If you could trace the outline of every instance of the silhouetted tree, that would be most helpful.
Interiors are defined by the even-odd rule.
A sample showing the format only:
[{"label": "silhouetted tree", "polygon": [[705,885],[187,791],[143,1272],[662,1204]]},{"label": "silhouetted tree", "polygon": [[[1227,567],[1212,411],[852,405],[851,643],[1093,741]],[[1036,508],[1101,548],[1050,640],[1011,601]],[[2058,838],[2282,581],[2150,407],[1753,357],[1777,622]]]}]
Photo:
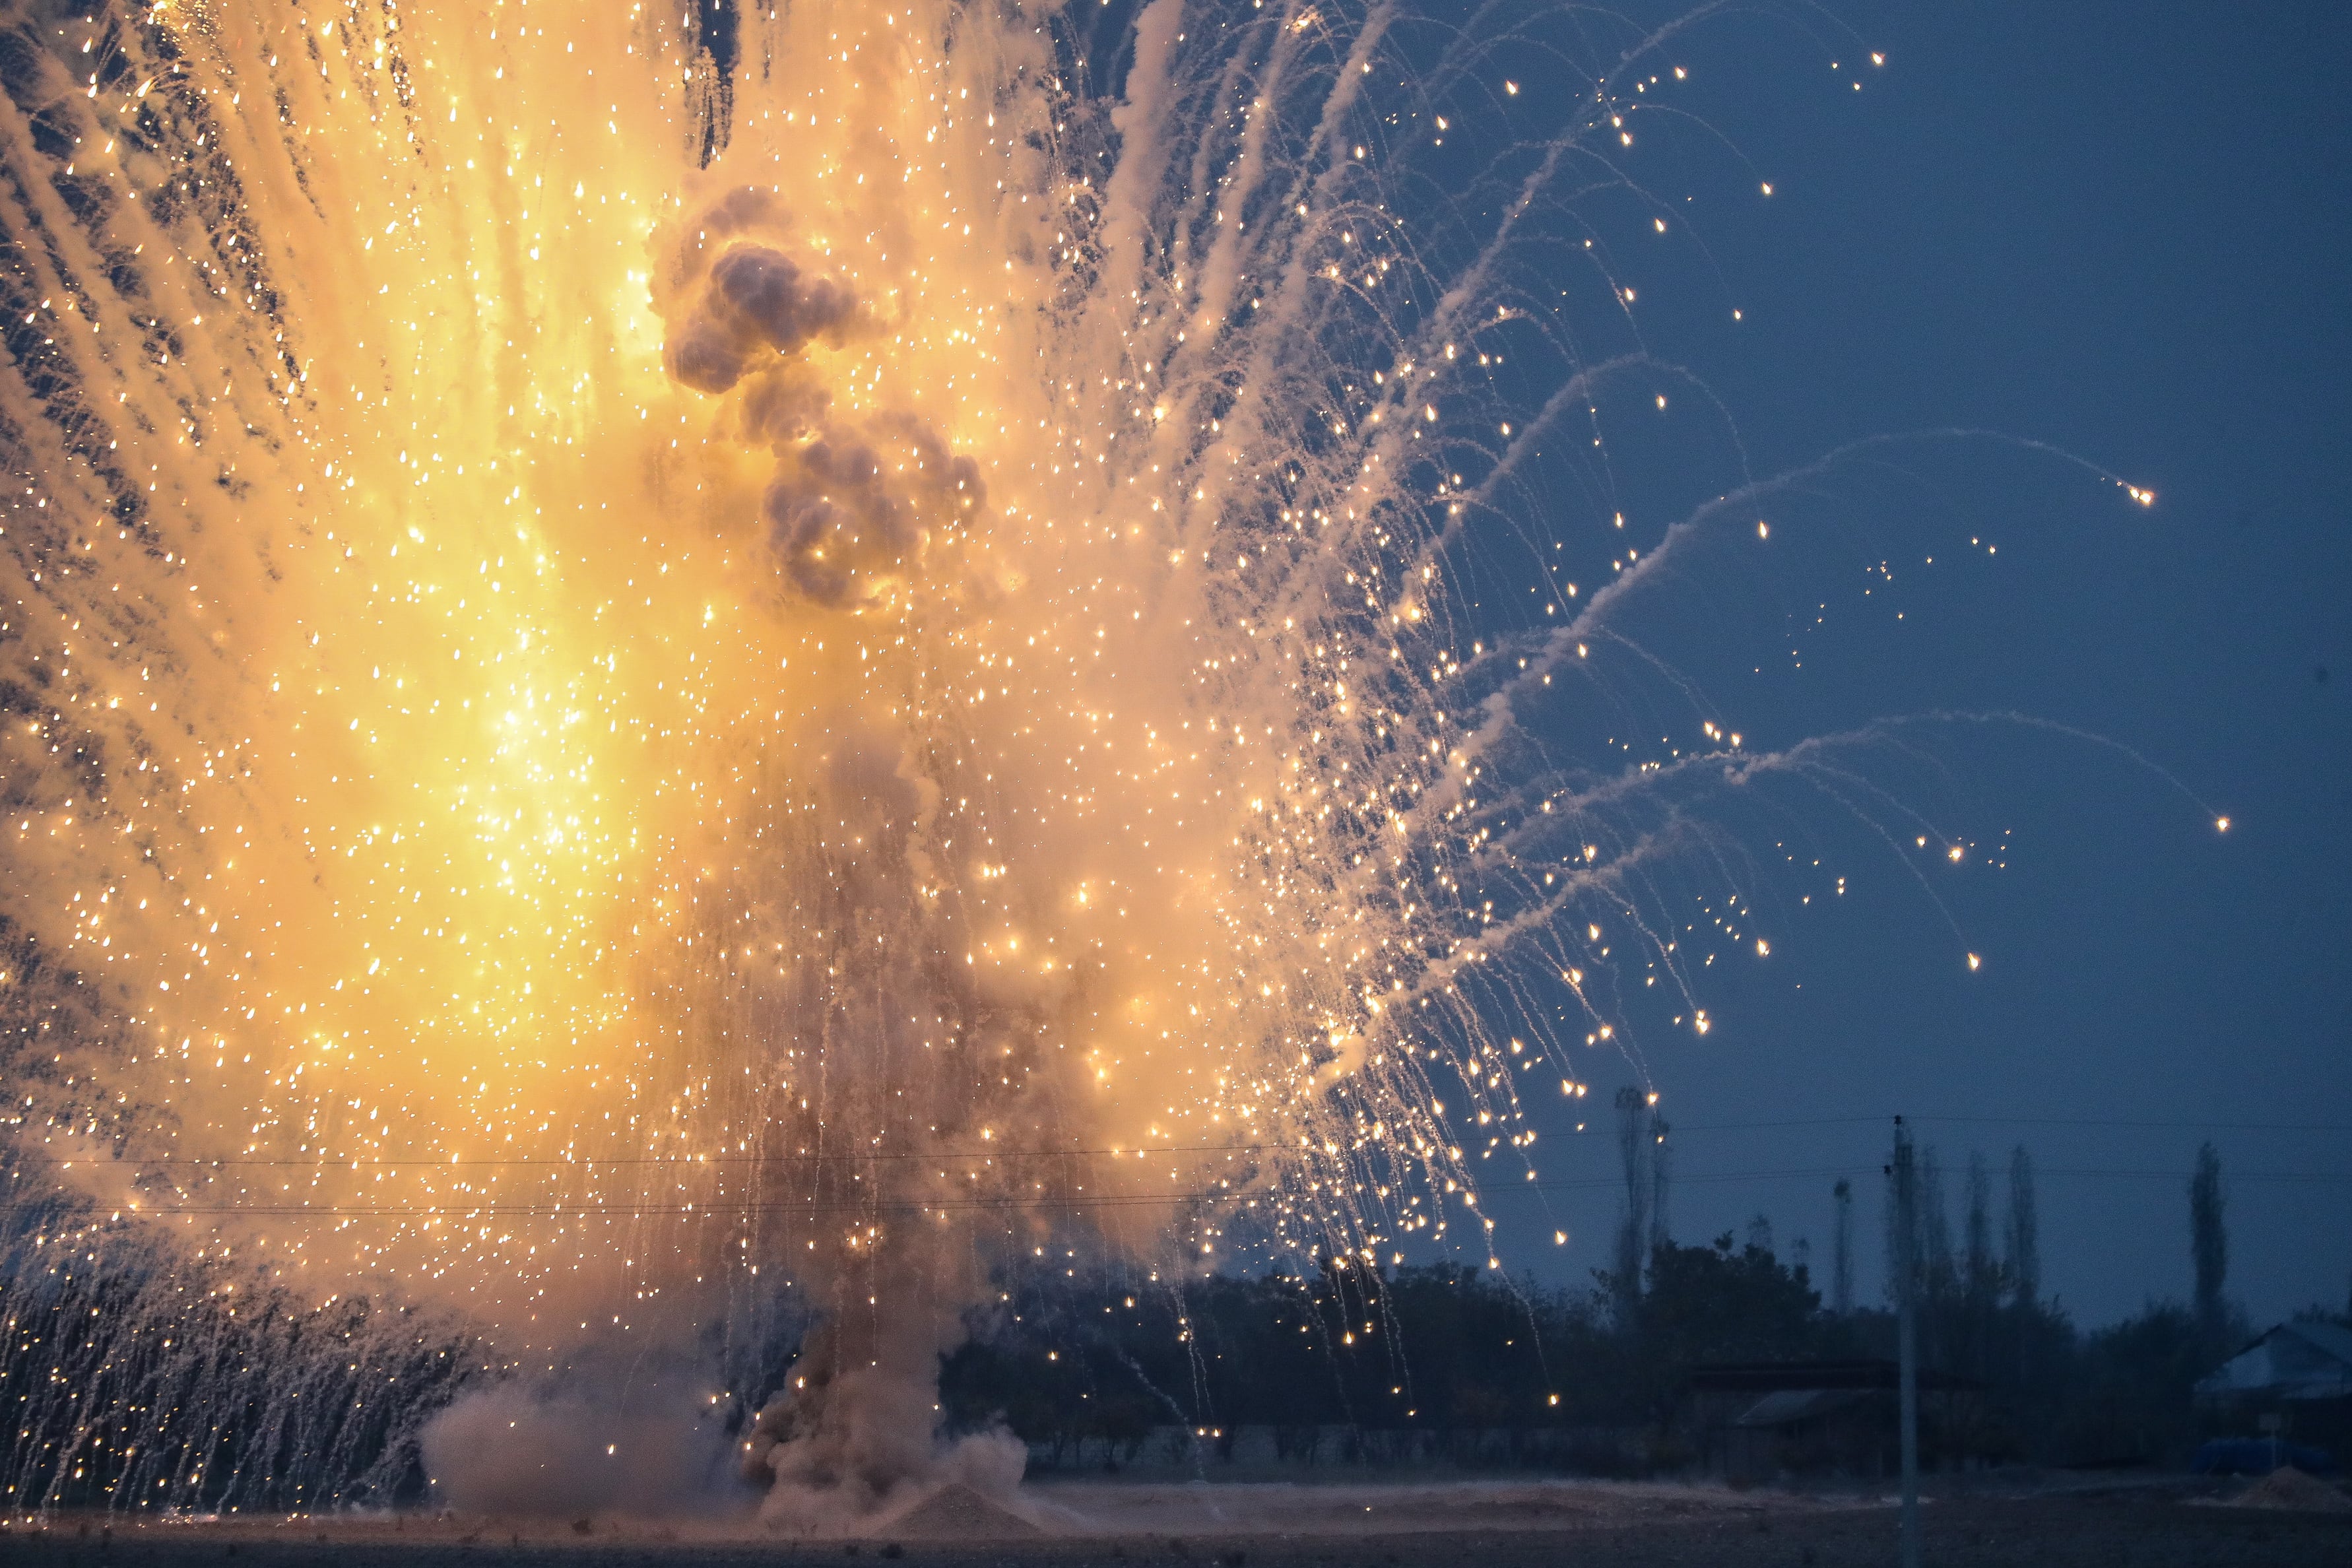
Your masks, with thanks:
[{"label": "silhouetted tree", "polygon": [[2079,1465],[2179,1461],[2194,1441],[2192,1386],[2204,1365],[2201,1331],[2194,1314],[2176,1302],[2157,1302],[2132,1318],[2086,1335],[2074,1367],[2067,1397],[2057,1415],[2054,1447],[2064,1460]]},{"label": "silhouetted tree", "polygon": [[1962,1335],[1955,1347],[1957,1369],[1977,1377],[1987,1377],[1990,1373],[1998,1309],[2001,1287],[2000,1269],[1993,1250],[1990,1221],[1991,1183],[1988,1165],[1981,1152],[1972,1150],[1969,1158],[1964,1229],[1964,1258],[1959,1310]]},{"label": "silhouetted tree", "polygon": [[1650,1210],[1649,1247],[1653,1252],[1671,1242],[1670,1206],[1670,1187],[1674,1151],[1668,1141],[1670,1126],[1663,1117],[1654,1115],[1651,1125],[1651,1150],[1652,1197]]},{"label": "silhouetted tree", "polygon": [[1989,1300],[1997,1292],[1998,1268],[1993,1251],[1990,1216],[1991,1185],[1989,1169],[1981,1152],[1971,1151],[1969,1163],[1967,1207],[1964,1232],[1967,1287],[1971,1296],[1981,1295]]},{"label": "silhouetted tree", "polygon": [[1932,1302],[1948,1301],[1956,1292],[1958,1276],[1938,1151],[1930,1146],[1920,1152],[1917,1177],[1917,1221],[1919,1229],[1915,1254],[1921,1272],[1922,1290]]},{"label": "silhouetted tree", "polygon": [[2038,1217],[2032,1159],[2021,1142],[2013,1148],[2010,1163],[2008,1215],[2005,1237],[2005,1274],[2013,1302],[2027,1304],[2039,1300],[2041,1283],[2041,1265],[2038,1242]]},{"label": "silhouetted tree", "polygon": [[1800,1360],[1822,1354],[1830,1334],[1806,1270],[1783,1265],[1769,1249],[1752,1244],[1738,1249],[1727,1232],[1707,1246],[1664,1244],[1649,1258],[1649,1286],[1641,1299],[1633,1328],[1640,1368],[1634,1385],[1644,1415],[1662,1423],[1669,1417],[1693,1368],[1709,1363]]},{"label": "silhouetted tree", "polygon": [[2222,1353],[2228,1324],[2224,1291],[2229,1260],[2224,1215],[2226,1196],[2222,1187],[2221,1160],[2210,1142],[2201,1144],[2189,1186],[2189,1199],[2196,1322],[2208,1357]]}]

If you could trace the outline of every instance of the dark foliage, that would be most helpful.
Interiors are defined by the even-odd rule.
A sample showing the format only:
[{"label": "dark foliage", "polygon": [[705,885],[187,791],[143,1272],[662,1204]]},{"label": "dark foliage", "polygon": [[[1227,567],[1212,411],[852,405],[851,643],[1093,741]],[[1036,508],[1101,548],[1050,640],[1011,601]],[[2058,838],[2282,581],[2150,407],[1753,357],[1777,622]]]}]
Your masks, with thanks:
[{"label": "dark foliage", "polygon": [[[1198,1435],[1150,1458],[1210,1465],[1232,1457],[1238,1428],[1261,1428],[1282,1461],[1519,1463],[1612,1472],[1675,1468],[1697,1458],[1688,1378],[1705,1364],[1893,1358],[1896,1338],[1890,1310],[1827,1311],[1804,1267],[1726,1235],[1705,1246],[1658,1245],[1635,1291],[1602,1271],[1591,1289],[1528,1290],[1476,1268],[1438,1264],[1371,1273],[1356,1267],[1157,1284],[1055,1274],[1007,1282],[1004,1304],[946,1367],[946,1404],[952,1425],[968,1429],[1002,1417],[1051,1464],[1118,1467],[1142,1459],[1154,1433]],[[2179,1464],[2212,1424],[2193,1406],[2191,1386],[2243,1337],[2243,1319],[2232,1313],[2218,1354],[2190,1306],[2161,1301],[2109,1328],[2079,1333],[2059,1304],[2027,1294],[1985,1239],[1924,1262],[1919,1316],[1923,1366],[1972,1384],[1971,1393],[1931,1407],[1925,1452],[1931,1466]]]},{"label": "dark foliage", "polygon": [[1528,1291],[1478,1268],[1440,1264],[1376,1272],[1355,1267],[1136,1286],[1057,1275],[1017,1282],[996,1318],[946,1365],[945,1401],[952,1423],[972,1427],[999,1415],[1052,1461],[1133,1462],[1154,1428],[1192,1430],[1206,1456],[1230,1455],[1237,1428],[1265,1428],[1278,1458],[1298,1461],[1398,1459],[1445,1456],[1558,1460],[1572,1435],[1630,1428],[1658,1435],[1671,1428],[1690,1369],[1707,1361],[1791,1359],[1851,1352],[1852,1329],[1823,1313],[1807,1276],[1756,1245],[1736,1250],[1728,1235],[1706,1247],[1658,1246],[1629,1318],[1611,1276],[1591,1291]]},{"label": "dark foliage", "polygon": [[[1892,1312],[1826,1310],[1804,1265],[1782,1261],[1759,1224],[1747,1244],[1655,1245],[1635,1283],[1601,1271],[1589,1289],[1537,1289],[1475,1268],[1439,1263],[1378,1271],[1353,1262],[1170,1282],[1115,1270],[1016,1269],[1000,1279],[1000,1300],[943,1367],[942,1410],[950,1430],[1008,1424],[1046,1465],[1119,1468],[1146,1460],[1209,1468],[1232,1458],[1245,1427],[1259,1457],[1292,1464],[1456,1464],[1628,1473],[1678,1469],[1707,1452],[1688,1391],[1693,1370],[1713,1363],[1887,1358],[1895,1350]],[[1,1489],[10,1505],[275,1509],[399,1500],[414,1484],[418,1426],[490,1365],[454,1326],[354,1301],[305,1307],[253,1280],[178,1268],[165,1255],[55,1226],[53,1215],[0,1258],[0,1304],[9,1332],[0,1386],[21,1427]],[[1930,1233],[1919,1267],[1922,1363],[1976,1386],[1931,1408],[1925,1448],[1930,1465],[2179,1463],[2212,1430],[2190,1399],[2193,1381],[2245,1340],[2242,1315],[2166,1301],[2087,1334],[2032,1289],[2031,1198],[2012,1206],[2007,1258],[1994,1258],[1985,1179],[1972,1173],[1961,1246]],[[711,1324],[708,1355],[782,1376],[806,1318],[789,1311]]]}]

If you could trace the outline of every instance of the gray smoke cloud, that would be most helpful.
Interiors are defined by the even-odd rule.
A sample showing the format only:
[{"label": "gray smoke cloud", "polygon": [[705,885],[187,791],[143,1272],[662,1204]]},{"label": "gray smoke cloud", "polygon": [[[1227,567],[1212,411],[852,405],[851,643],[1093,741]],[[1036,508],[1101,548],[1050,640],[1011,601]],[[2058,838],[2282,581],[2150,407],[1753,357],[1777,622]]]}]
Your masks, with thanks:
[{"label": "gray smoke cloud", "polygon": [[789,355],[818,337],[838,339],[857,315],[858,302],[853,291],[832,278],[807,271],[782,251],[764,245],[742,244],[727,250],[711,268],[697,308],[665,341],[665,363],[672,378],[698,390],[716,395],[732,389],[756,358],[768,352]]},{"label": "gray smoke cloud", "polygon": [[730,1440],[708,1405],[679,1390],[658,1388],[616,1398],[606,1390],[630,1387],[630,1378],[598,1379],[595,1399],[571,1391],[502,1384],[461,1398],[435,1416],[420,1433],[422,1457],[435,1503],[457,1512],[557,1517],[615,1513],[637,1517],[708,1512],[715,1503],[748,1500],[727,1459]]},{"label": "gray smoke cloud", "polygon": [[786,363],[751,373],[742,383],[737,415],[746,442],[769,445],[782,451],[824,429],[828,418],[833,395],[803,365]]},{"label": "gray smoke cloud", "polygon": [[1010,1501],[1025,1468],[1026,1445],[1002,1428],[953,1438],[942,1436],[937,1373],[940,1359],[967,1337],[957,1302],[974,1282],[958,1247],[925,1246],[919,1232],[905,1238],[913,1245],[873,1255],[843,1271],[831,1316],[810,1334],[777,1396],[759,1414],[741,1456],[741,1475],[766,1490],[762,1519],[782,1528],[820,1532],[853,1527],[927,1492],[959,1483],[994,1501]]},{"label": "gray smoke cloud", "polygon": [[937,1349],[914,1362],[878,1357],[865,1366],[842,1368],[831,1343],[814,1343],[799,1366],[817,1363],[804,1383],[761,1412],[741,1467],[744,1479],[766,1489],[761,1515],[772,1523],[810,1531],[845,1527],[889,1510],[896,1503],[946,1485],[961,1484],[994,1500],[1011,1500],[1026,1468],[1026,1445],[1002,1428],[948,1440],[938,1436],[936,1376],[908,1375],[912,1366],[936,1365]]},{"label": "gray smoke cloud", "polygon": [[[723,194],[682,226],[656,305],[669,326],[665,362],[680,384],[728,401],[718,427],[774,460],[753,520],[782,597],[816,610],[856,610],[890,599],[935,570],[940,551],[985,505],[981,468],[908,408],[835,408],[833,360],[817,346],[850,347],[862,325],[856,294],[793,252],[793,220],[769,194],[748,188]],[[938,1385],[940,1359],[965,1340],[964,1310],[982,1296],[972,1240],[964,1228],[910,1219],[901,1182],[919,1182],[919,1167],[887,1162],[812,1165],[793,1200],[869,1215],[825,1249],[793,1260],[802,1289],[822,1316],[772,1399],[740,1439],[731,1469],[762,1493],[761,1518],[772,1529],[818,1534],[856,1532],[948,1486],[1009,1501],[1025,1468],[1026,1446],[1004,1430],[954,1436],[942,1433]],[[959,1043],[950,1018],[977,1019],[971,976],[956,966],[879,971],[883,954],[965,952],[944,924],[952,915],[910,892],[943,879],[929,843],[940,792],[905,734],[850,700],[821,719],[830,832],[806,887],[835,900],[824,924],[856,936],[828,960],[826,989],[801,1012],[770,1011],[764,1023],[855,1066],[830,1084],[833,1110],[809,1112],[799,1131],[811,1147],[824,1146],[827,1121],[867,1130],[868,1144],[971,1146],[993,1085],[1010,1094],[1019,1063],[1003,1005]],[[956,1042],[987,1063],[966,1094],[909,1094],[909,1086],[938,1089]],[[919,1060],[928,1080],[906,1076]]]},{"label": "gray smoke cloud", "polygon": [[786,456],[765,495],[762,509],[782,568],[797,591],[832,607],[870,601],[919,571],[935,539],[979,504],[983,491],[976,463],[950,454],[937,436],[912,417],[885,416],[856,427],[830,429]]},{"label": "gray smoke cloud", "polygon": [[854,289],[790,254],[791,216],[771,191],[741,186],[713,200],[687,231],[656,305],[669,324],[663,349],[667,370],[679,384],[715,396],[742,390],[733,415],[742,439],[775,449],[779,463],[761,511],[783,587],[820,605],[849,609],[879,602],[919,575],[938,540],[985,503],[980,469],[913,414],[895,410],[836,416],[832,395],[801,355],[813,343],[844,344],[858,327],[862,308]]}]

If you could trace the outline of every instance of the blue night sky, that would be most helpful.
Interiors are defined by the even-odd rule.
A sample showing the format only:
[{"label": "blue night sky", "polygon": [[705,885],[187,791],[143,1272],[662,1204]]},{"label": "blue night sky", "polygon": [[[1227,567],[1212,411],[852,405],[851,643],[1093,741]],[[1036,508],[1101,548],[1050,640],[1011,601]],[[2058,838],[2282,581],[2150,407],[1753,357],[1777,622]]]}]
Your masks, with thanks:
[{"label": "blue night sky", "polygon": [[[2343,606],[2352,576],[2344,495],[2352,260],[2352,9],[2325,4],[1905,2],[1839,10],[1885,64],[1854,91],[1851,43],[1745,20],[1695,42],[1688,105],[1725,139],[1690,170],[1628,163],[1655,191],[1691,180],[1690,225],[1721,281],[1686,266],[1654,337],[1729,407],[1754,471],[1773,473],[1871,434],[1973,426],[2052,445],[2159,493],[2150,510],[2060,462],[1990,444],[1902,451],[1909,479],[1870,470],[1843,486],[1838,525],[1760,570],[1747,552],[1687,601],[1628,626],[1769,748],[1881,715],[2016,710],[2130,747],[2150,768],[2091,741],[2013,727],[1944,730],[1932,749],[1946,771],[1918,805],[1978,847],[1958,869],[1854,830],[1824,834],[1823,873],[1775,874],[1762,843],[1753,902],[1774,954],[1709,972],[1712,1035],[1654,1034],[1645,1057],[1676,1132],[1675,1235],[1688,1241],[1771,1215],[1780,1241],[1809,1235],[1825,1279],[1833,1172],[1854,1172],[1861,1299],[1877,1300],[1884,1117],[1905,1110],[1950,1167],[1981,1148],[2000,1173],[2021,1141],[2039,1161],[2046,1288],[2091,1325],[2189,1289],[2186,1176],[2201,1139],[2217,1143],[2231,1184],[2231,1291],[2259,1321],[2320,1300],[2342,1310],[2352,1277],[2352,965],[2343,958],[2352,923],[2352,644]],[[1546,1191],[1500,1205],[1519,1261],[1601,1267],[1617,1206],[1605,1093],[1628,1075],[1595,1065],[1588,1137],[1547,1141]],[[1846,896],[1800,903],[1830,870],[1850,879]],[[1728,632],[1711,608],[1729,587],[1748,605]],[[1564,1256],[1530,1233],[1558,1222],[1575,1234]],[[2226,836],[2158,768],[2233,823]]]}]

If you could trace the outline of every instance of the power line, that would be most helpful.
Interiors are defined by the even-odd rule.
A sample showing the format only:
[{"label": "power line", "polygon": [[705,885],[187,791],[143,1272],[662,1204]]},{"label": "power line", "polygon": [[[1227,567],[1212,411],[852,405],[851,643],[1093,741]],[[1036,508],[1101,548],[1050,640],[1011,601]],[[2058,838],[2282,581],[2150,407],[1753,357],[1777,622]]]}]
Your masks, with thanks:
[{"label": "power line", "polygon": [[2352,1124],[2143,1120],[2103,1120],[2038,1117],[1930,1116],[1912,1117],[1916,1121],[1993,1125],[2021,1125],[2184,1131],[2295,1131],[2352,1133]]},{"label": "power line", "polygon": [[[1909,1115],[1906,1120],[1916,1122],[1984,1125],[2221,1131],[2228,1131],[2352,1133],[2352,1123],[2260,1122],[2101,1119],[2084,1118]],[[1674,1134],[1725,1131],[1762,1131],[1850,1125],[1888,1125],[1892,1120],[1886,1115],[1851,1116],[1770,1121],[1675,1124]]]}]

